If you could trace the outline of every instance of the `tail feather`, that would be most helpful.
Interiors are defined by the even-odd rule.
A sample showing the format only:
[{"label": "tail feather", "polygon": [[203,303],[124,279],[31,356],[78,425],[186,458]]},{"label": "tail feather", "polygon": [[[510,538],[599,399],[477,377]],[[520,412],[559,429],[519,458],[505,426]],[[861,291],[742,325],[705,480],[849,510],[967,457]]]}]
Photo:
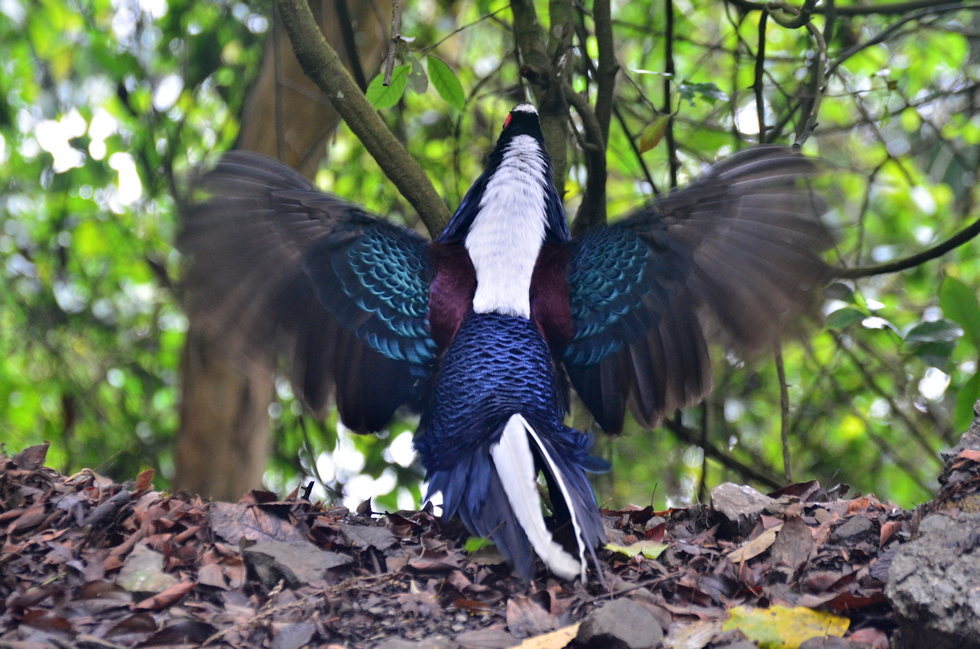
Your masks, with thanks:
[{"label": "tail feather", "polygon": [[534,438],[538,447],[547,460],[550,470],[554,474],[567,501],[567,489],[554,463],[541,444],[540,438],[523,416],[515,413],[508,421],[504,428],[499,441],[491,448],[490,453],[509,503],[516,519],[523,529],[536,553],[554,573],[566,579],[573,579],[577,574],[585,581],[585,558],[579,524],[574,513],[574,507],[570,507],[581,561],[577,560],[567,552],[552,537],[545,524],[542,512],[542,505],[536,482],[538,473],[527,435]]},{"label": "tail feather", "polygon": [[[456,515],[472,533],[493,539],[502,554],[513,562],[515,571],[528,580],[533,576],[533,557],[536,553],[552,572],[564,578],[586,580],[587,552],[595,559],[594,547],[605,541],[605,535],[591,486],[584,472],[598,461],[588,455],[589,440],[577,431],[565,428],[557,432],[569,434],[571,440],[559,439],[538,430],[522,415],[514,414],[502,425],[497,440],[460,457],[452,468],[429,472],[429,494],[442,493],[444,515],[447,519]],[[545,523],[537,482],[539,468],[543,470],[550,488],[553,507],[557,520],[571,523],[575,539],[577,558],[553,538]]]}]

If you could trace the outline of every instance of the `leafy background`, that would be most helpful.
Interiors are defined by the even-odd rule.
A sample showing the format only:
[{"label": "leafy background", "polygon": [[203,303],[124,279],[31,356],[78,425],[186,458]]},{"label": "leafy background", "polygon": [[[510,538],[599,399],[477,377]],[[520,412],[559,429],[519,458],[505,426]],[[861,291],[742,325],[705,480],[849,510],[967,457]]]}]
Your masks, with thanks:
[{"label": "leafy background", "polygon": [[[178,227],[174,204],[191,169],[234,145],[243,103],[276,17],[269,3],[95,0],[0,1],[0,196],[0,438],[10,451],[46,439],[53,442],[48,461],[67,474],[88,466],[123,479],[152,466],[164,488],[173,474],[173,441],[178,422],[180,359],[188,321],[181,310],[180,257],[171,246]],[[980,392],[980,318],[978,245],[972,241],[941,257],[898,272],[839,282],[827,290],[823,321],[783,348],[790,399],[789,444],[794,478],[841,481],[907,507],[930,497],[939,465],[938,452],[965,430]],[[830,261],[849,268],[885,263],[931,248],[976,220],[980,27],[976,9],[888,11],[884,1],[865,13],[842,0],[831,30],[824,15],[815,15],[831,66],[816,129],[803,148],[837,165],[827,184],[834,209],[827,217],[841,235]],[[672,184],[663,116],[669,101],[681,183],[695,175],[706,163],[758,140],[759,97],[771,141],[791,143],[799,114],[795,109],[818,45],[808,31],[767,23],[762,94],[754,92],[761,12],[738,9],[751,3],[715,0],[676,1],[670,39],[664,0],[612,3],[619,75],[608,154],[608,209],[612,219]],[[413,40],[401,47],[390,88],[372,80],[368,95],[453,208],[480,170],[506,113],[524,95],[514,51],[511,11],[503,0],[408,2],[401,31]],[[682,414],[674,430],[644,431],[632,423],[620,439],[597,438],[600,453],[613,460],[614,471],[596,480],[601,503],[667,506],[703,499],[710,486],[728,480],[774,486],[783,482],[779,380],[771,358],[745,361],[716,354],[716,390],[706,403]],[[415,507],[421,499],[421,473],[408,444],[415,420],[396,421],[381,437],[355,437],[338,428],[335,412],[322,423],[308,417],[281,379],[271,413],[275,440],[265,484],[284,493],[312,475],[318,496],[356,501],[374,495],[377,508]],[[318,184],[421,231],[418,219],[351,133],[343,127],[329,140]],[[592,18],[581,13],[573,85],[578,92],[595,93],[586,59],[597,56]],[[586,180],[582,148],[571,139],[566,204],[573,215]],[[664,74],[666,42],[670,42],[676,73]],[[547,3],[536,4],[546,22]]]}]

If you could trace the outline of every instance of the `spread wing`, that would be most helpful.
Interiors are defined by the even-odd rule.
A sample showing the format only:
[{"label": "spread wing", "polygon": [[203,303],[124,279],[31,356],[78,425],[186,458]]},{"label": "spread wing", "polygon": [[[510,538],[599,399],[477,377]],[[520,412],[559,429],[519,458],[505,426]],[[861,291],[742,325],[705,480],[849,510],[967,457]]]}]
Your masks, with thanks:
[{"label": "spread wing", "polygon": [[436,346],[426,329],[431,271],[427,240],[410,230],[373,217],[348,202],[316,190],[304,177],[275,160],[254,153],[230,152],[195,185],[202,199],[183,207],[183,229],[177,247],[192,260],[185,281],[190,307],[202,318],[211,338],[227,343],[233,351],[274,364],[281,354],[288,358],[294,388],[311,408],[321,411],[333,391],[343,424],[360,433],[382,429],[400,405],[418,406],[422,386],[436,355]]},{"label": "spread wing", "polygon": [[618,223],[593,230],[575,241],[567,272],[573,336],[562,357],[573,385],[604,431],[620,432],[627,405],[642,424],[654,427],[665,413],[697,403],[712,387],[707,341],[717,339],[744,356],[764,349],[798,315],[814,304],[815,290],[830,277],[820,254],[834,243],[832,235],[818,220],[826,208],[805,182],[819,171],[818,164],[785,148],[770,146],[744,150],[712,167],[691,185],[659,198]]}]

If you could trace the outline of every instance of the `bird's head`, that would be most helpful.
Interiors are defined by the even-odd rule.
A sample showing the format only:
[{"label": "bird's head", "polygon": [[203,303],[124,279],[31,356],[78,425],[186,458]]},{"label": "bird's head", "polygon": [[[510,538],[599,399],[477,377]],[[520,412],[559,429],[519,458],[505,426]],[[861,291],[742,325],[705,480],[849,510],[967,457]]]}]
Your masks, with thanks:
[{"label": "bird's head", "polygon": [[[438,240],[444,243],[461,243],[466,236],[476,215],[485,203],[485,190],[498,173],[505,174],[498,180],[512,187],[515,195],[527,195],[527,182],[539,185],[543,202],[540,206],[540,214],[547,224],[546,231],[549,239],[565,240],[569,238],[561,201],[554,186],[551,159],[546,150],[537,109],[531,103],[520,103],[510,111],[504,121],[502,130],[494,148],[489,156],[485,170],[468,191],[452,219]],[[498,197],[502,195],[499,189],[494,195]]]}]

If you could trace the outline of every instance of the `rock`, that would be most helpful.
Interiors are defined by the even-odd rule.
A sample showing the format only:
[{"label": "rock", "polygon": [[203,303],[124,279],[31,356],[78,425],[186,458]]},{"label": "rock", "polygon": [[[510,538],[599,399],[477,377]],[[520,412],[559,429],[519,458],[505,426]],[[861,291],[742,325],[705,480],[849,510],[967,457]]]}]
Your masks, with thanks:
[{"label": "rock", "polygon": [[588,649],[649,649],[659,646],[663,638],[663,632],[660,625],[654,617],[637,603],[624,599],[613,601],[590,613],[582,622],[575,640]]},{"label": "rock", "polygon": [[441,636],[434,636],[420,641],[411,641],[398,638],[390,638],[385,640],[376,646],[375,649],[457,649],[459,645],[447,637]]},{"label": "rock", "polygon": [[980,646],[980,599],[977,595],[977,585],[980,581],[980,514],[960,512],[958,520],[943,514],[925,516],[920,525],[918,538],[898,548],[890,566],[885,594],[891,604],[899,629],[894,646],[900,649],[928,647],[932,649],[964,649]]},{"label": "rock", "polygon": [[389,529],[382,527],[360,526],[341,524],[340,527],[343,534],[352,545],[362,548],[373,547],[380,551],[386,550],[397,542],[397,538]]},{"label": "rock", "polygon": [[349,563],[353,560],[345,555],[321,550],[308,541],[297,542],[263,541],[245,549],[243,553],[243,557],[247,565],[267,588],[274,588],[280,580],[285,580],[287,587],[295,589],[307,584],[316,587],[325,586],[324,575],[326,570]]},{"label": "rock", "polygon": [[299,649],[309,643],[316,629],[315,625],[311,622],[298,622],[296,623],[289,623],[276,628],[274,638],[272,644],[272,649]]},{"label": "rock", "polygon": [[858,514],[852,516],[832,533],[832,541],[840,543],[853,544],[861,540],[872,540],[876,539],[873,523],[863,515]]},{"label": "rock", "polygon": [[146,592],[159,593],[177,584],[179,580],[175,576],[163,572],[164,558],[163,554],[154,551],[141,544],[136,546],[128,556],[116,579],[116,583],[130,592]]},{"label": "rock", "polygon": [[743,535],[750,533],[760,515],[766,507],[774,503],[773,499],[747,486],[730,483],[724,483],[711,490],[711,504],[713,509],[720,514]]},{"label": "rock", "polygon": [[798,649],[862,649],[866,646],[835,636],[812,638],[802,643]]}]

